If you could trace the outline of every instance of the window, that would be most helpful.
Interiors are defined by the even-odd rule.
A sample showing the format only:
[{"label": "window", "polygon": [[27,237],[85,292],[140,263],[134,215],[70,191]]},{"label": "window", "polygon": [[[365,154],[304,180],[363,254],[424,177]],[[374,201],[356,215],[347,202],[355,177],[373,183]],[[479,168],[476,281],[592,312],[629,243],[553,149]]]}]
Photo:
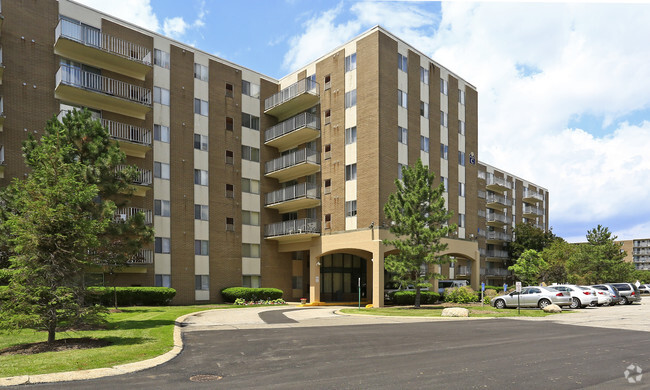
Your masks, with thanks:
[{"label": "window", "polygon": [[398,142],[406,145],[408,142],[408,130],[404,128],[398,126]]},{"label": "window", "polygon": [[156,274],[155,277],[155,287],[165,287],[170,288],[171,286],[171,275],[160,274]]},{"label": "window", "polygon": [[259,149],[250,146],[244,145],[242,145],[242,159],[255,162],[259,162]]},{"label": "window", "polygon": [[261,278],[260,276],[252,275],[243,275],[242,278],[242,287],[260,288],[261,284]]},{"label": "window", "polygon": [[357,141],[357,130],[356,126],[348,128],[345,131],[345,143],[346,145],[351,144]]},{"label": "window", "polygon": [[459,213],[458,223],[458,227],[460,228],[464,228],[465,226],[465,214]]},{"label": "window", "polygon": [[398,163],[398,178],[399,180],[403,180],[403,170],[404,164]]},{"label": "window", "polygon": [[331,179],[325,179],[324,184],[324,194],[330,194],[331,192]]},{"label": "window", "polygon": [[243,210],[242,213],[242,224],[245,225],[259,226],[260,224],[260,213],[258,212]]},{"label": "window", "polygon": [[345,57],[345,72],[348,72],[353,70],[356,69],[356,53],[354,53],[350,55]]},{"label": "window", "polygon": [[345,94],[345,107],[346,109],[351,107],[356,106],[357,93],[356,89],[353,90]]},{"label": "window", "polygon": [[195,98],[194,101],[194,113],[199,115],[208,116],[208,101],[200,100],[202,99]]},{"label": "window", "polygon": [[169,143],[170,141],[170,132],[169,127],[165,126],[159,125],[154,124],[154,140],[162,142]]},{"label": "window", "polygon": [[407,108],[407,93],[402,91],[398,89],[398,105],[402,107]]},{"label": "window", "polygon": [[421,101],[420,110],[420,115],[426,118],[429,118],[429,104],[425,102]]},{"label": "window", "polygon": [[242,192],[247,193],[255,194],[259,194],[259,181],[254,179],[242,178],[241,180]]},{"label": "window", "polygon": [[326,229],[331,229],[331,214],[325,214],[324,218],[325,220],[325,224],[324,222],[325,228]]},{"label": "window", "polygon": [[330,159],[331,157],[331,144],[328,144],[324,145],[324,159]]},{"label": "window", "polygon": [[421,136],[420,139],[420,149],[425,152],[429,153],[429,138],[424,136]]},{"label": "window", "polygon": [[460,120],[459,119],[459,123],[458,130],[459,134],[464,135],[465,135],[466,130],[465,129],[465,122]]},{"label": "window", "polygon": [[327,109],[324,113],[324,124],[329,124],[331,120],[331,110]]},{"label": "window", "polygon": [[170,180],[170,168],[169,164],[158,162],[154,162],[154,177],[166,180]]},{"label": "window", "polygon": [[234,218],[228,217],[226,217],[226,231],[235,231],[234,224]]},{"label": "window", "polygon": [[202,220],[206,221],[209,220],[209,210],[208,205],[199,205],[195,204],[194,207],[194,216],[195,220]]},{"label": "window", "polygon": [[429,70],[425,69],[426,68],[421,67],[420,72],[420,78],[421,82],[428,85],[429,83]]},{"label": "window", "polygon": [[198,185],[207,186],[208,184],[208,171],[204,170],[194,169],[194,184]]},{"label": "window", "polygon": [[209,150],[208,149],[208,136],[199,134],[194,134],[194,149],[205,151]]},{"label": "window", "polygon": [[459,196],[461,197],[465,197],[465,183],[459,182]]},{"label": "window", "polygon": [[225,153],[225,163],[231,165],[235,164],[234,163],[234,152],[229,150],[226,150]]},{"label": "window", "polygon": [[440,92],[445,95],[448,95],[448,82],[445,80],[441,78],[440,81]]},{"label": "window", "polygon": [[247,113],[242,112],[242,126],[251,129],[255,130],[259,130],[260,128],[260,118],[249,114]]},{"label": "window", "polygon": [[170,65],[170,54],[161,50],[155,49],[154,50],[154,64],[163,68],[169,69]]},{"label": "window", "polygon": [[460,151],[458,153],[458,161],[459,165],[464,166],[465,166],[465,153]]},{"label": "window", "polygon": [[356,163],[354,164],[346,165],[345,170],[346,177],[346,181],[355,180],[357,179],[357,167]]},{"label": "window", "polygon": [[170,217],[170,201],[168,200],[156,200],[158,199],[154,200],[154,215],[159,216],[166,217]]},{"label": "window", "polygon": [[205,240],[195,240],[195,255],[199,255],[206,256],[209,254],[209,241]]},{"label": "window", "polygon": [[242,80],[242,94],[255,98],[259,98],[260,92],[260,86],[256,84],[254,84],[244,80]]},{"label": "window", "polygon": [[260,245],[256,244],[242,243],[242,257],[259,258],[260,256]]},{"label": "window", "polygon": [[225,120],[225,126],[226,130],[233,131],[234,127],[234,121],[232,117],[226,117]]},{"label": "window", "polygon": [[448,127],[448,115],[446,112],[442,111],[440,111],[441,118],[440,121],[441,126],[446,127]]},{"label": "window", "polygon": [[408,70],[408,66],[407,57],[403,55],[398,53],[398,69],[403,70],[401,71],[407,72]]},{"label": "window", "polygon": [[209,275],[195,275],[195,290],[209,290]]},{"label": "window", "polygon": [[234,87],[232,84],[228,83],[226,83],[225,86],[225,91],[226,89],[225,96],[228,97],[234,97]]},{"label": "window", "polygon": [[350,217],[358,215],[357,214],[357,202],[358,201],[355,200],[351,201],[346,201],[345,203],[345,207],[346,217]]},{"label": "window", "polygon": [[208,81],[208,67],[197,63],[194,63],[194,77],[203,81]]},{"label": "window", "polygon": [[154,244],[155,253],[168,254],[170,253],[170,238],[160,237],[155,237]]},{"label": "window", "polygon": [[448,178],[446,177],[442,177],[441,175],[441,183],[442,183],[444,188],[444,192],[448,192]]},{"label": "window", "polygon": [[331,74],[330,76],[329,74],[324,77],[324,90],[330,89],[331,87]]},{"label": "window", "polygon": [[448,145],[441,143],[440,146],[441,158],[447,160],[448,160]]},{"label": "window", "polygon": [[169,106],[170,104],[170,94],[168,89],[166,89],[158,87],[154,87],[154,103],[158,103],[160,104]]},{"label": "window", "polygon": [[465,92],[463,90],[459,89],[459,96],[458,94],[459,103],[464,105],[465,103]]},{"label": "window", "polygon": [[226,198],[233,198],[234,200],[234,185],[232,184],[225,184],[225,194]]}]

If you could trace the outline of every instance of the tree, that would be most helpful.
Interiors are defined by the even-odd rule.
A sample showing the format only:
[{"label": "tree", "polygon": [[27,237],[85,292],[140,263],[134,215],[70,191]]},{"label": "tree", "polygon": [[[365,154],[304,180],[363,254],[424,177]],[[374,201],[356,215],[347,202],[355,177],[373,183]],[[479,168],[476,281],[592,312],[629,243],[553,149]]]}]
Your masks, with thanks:
[{"label": "tree", "polygon": [[428,285],[430,278],[442,278],[442,275],[430,272],[428,265],[449,263],[449,256],[438,254],[447,248],[447,244],[441,242],[441,238],[456,230],[458,226],[447,223],[453,214],[446,210],[443,194],[444,190],[443,184],[435,186],[435,174],[430,172],[419,158],[414,167],[403,166],[402,171],[403,180],[395,180],[397,191],[389,196],[388,200],[384,207],[384,213],[391,223],[389,231],[395,235],[395,239],[387,239],[382,242],[386,245],[393,245],[399,253],[388,255],[385,260],[385,269],[395,275],[393,280],[414,285],[416,290],[415,303],[416,308],[420,308],[420,288],[424,285]]},{"label": "tree", "polygon": [[554,241],[556,237],[550,229],[548,232],[529,223],[518,223],[513,230],[514,241],[509,244],[508,248],[510,264],[513,264],[527,250],[532,249],[538,252],[542,251]]},{"label": "tree", "polygon": [[530,249],[527,250],[519,257],[514,265],[508,267],[508,269],[512,271],[517,278],[528,285],[536,285],[540,277],[540,274],[548,268],[548,264],[540,255],[536,250]]},{"label": "tree", "polygon": [[548,268],[541,273],[541,280],[548,284],[553,283],[565,283],[568,281],[569,277],[567,266],[568,261],[577,249],[576,245],[568,243],[563,239],[558,237],[548,246],[541,252],[542,258],[546,260],[548,264]]}]

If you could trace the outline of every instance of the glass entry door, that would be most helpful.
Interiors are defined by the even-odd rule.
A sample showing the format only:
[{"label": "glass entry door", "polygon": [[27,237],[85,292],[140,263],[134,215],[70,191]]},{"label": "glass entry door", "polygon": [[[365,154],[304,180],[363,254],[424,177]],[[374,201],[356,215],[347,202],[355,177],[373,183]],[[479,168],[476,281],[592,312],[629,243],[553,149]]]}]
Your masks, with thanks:
[{"label": "glass entry door", "polygon": [[321,257],[321,301],[326,302],[357,302],[359,292],[358,288],[359,278],[361,279],[361,298],[365,299],[367,295],[366,268],[366,260],[358,256],[347,254],[334,254]]}]

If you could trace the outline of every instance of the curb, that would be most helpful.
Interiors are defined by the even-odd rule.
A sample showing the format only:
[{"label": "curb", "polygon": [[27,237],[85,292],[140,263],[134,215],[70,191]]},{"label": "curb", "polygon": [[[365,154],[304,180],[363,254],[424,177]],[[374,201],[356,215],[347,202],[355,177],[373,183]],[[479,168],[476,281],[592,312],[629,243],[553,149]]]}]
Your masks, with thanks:
[{"label": "curb", "polygon": [[174,344],[171,350],[161,355],[142,361],[123,364],[110,367],[85,370],[32,375],[26,375],[0,378],[0,387],[5,387],[29,384],[46,383],[51,383],[94,379],[136,372],[151,368],[165,363],[171,360],[180,354],[183,349],[183,343],[181,331],[182,324],[186,318],[197,313],[195,312],[178,317],[175,321],[173,336],[173,340]]}]

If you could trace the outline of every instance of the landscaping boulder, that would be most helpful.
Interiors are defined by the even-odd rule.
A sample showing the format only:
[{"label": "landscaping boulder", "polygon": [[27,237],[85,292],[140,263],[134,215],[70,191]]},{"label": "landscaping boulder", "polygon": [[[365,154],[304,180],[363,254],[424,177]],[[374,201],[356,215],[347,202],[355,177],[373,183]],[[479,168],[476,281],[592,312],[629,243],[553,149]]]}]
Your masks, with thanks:
[{"label": "landscaping boulder", "polygon": [[551,304],[543,308],[543,311],[549,313],[558,313],[562,312],[562,311],[561,307],[555,304]]},{"label": "landscaping boulder", "polygon": [[469,310],[464,308],[444,308],[441,315],[443,317],[468,317],[469,315]]}]

